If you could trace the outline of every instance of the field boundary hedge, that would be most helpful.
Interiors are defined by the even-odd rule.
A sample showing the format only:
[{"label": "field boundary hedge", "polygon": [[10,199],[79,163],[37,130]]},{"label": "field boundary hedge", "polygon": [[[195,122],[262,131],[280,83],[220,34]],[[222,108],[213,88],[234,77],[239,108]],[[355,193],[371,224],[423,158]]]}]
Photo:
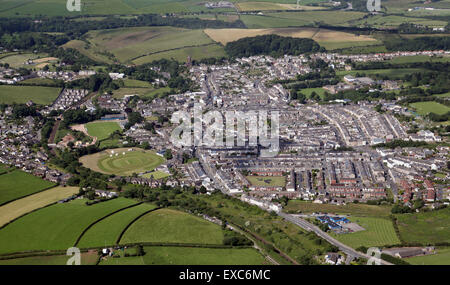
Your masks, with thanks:
[{"label": "field boundary hedge", "polygon": [[122,208],[110,213],[99,219],[93,222],[84,229],[77,239],[74,245],[74,247],[76,247],[86,232],[96,224],[109,217],[115,214],[128,209],[139,205],[143,203],[144,202],[138,202],[140,203],[133,204],[129,206]]},{"label": "field boundary hedge", "polygon": [[151,212],[162,209],[162,207],[157,207],[157,208],[149,210],[139,215],[135,218],[127,225],[124,228],[118,237],[116,241],[117,246],[120,242],[120,241],[125,233],[133,223],[134,223],[139,219],[145,215]]}]

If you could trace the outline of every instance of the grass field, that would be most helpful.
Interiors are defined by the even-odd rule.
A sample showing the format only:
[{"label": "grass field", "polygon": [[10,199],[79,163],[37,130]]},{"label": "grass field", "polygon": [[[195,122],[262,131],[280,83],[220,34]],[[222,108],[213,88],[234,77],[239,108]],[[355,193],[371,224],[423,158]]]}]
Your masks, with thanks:
[{"label": "grass field", "polygon": [[108,62],[111,61],[101,54],[106,51],[113,54],[121,62],[126,63],[133,62],[139,64],[150,62],[156,59],[172,57],[185,61],[189,54],[193,59],[197,59],[219,55],[224,55],[223,49],[219,46],[213,44],[215,43],[201,30],[194,30],[171,27],[138,27],[134,28],[125,28],[105,30],[90,31],[85,35],[90,44],[86,49],[86,43],[78,41],[69,43],[64,46],[74,48],[94,59]]},{"label": "grass field", "polygon": [[345,244],[355,248],[362,246],[368,247],[401,244],[396,234],[391,220],[387,218],[363,217],[350,217],[349,219],[353,222],[357,223],[366,230],[357,232],[345,234],[332,234],[334,237]]},{"label": "grass field", "polygon": [[[24,67],[36,67],[33,65],[25,65],[26,61],[31,60],[35,60],[39,58],[45,56],[40,54],[26,53],[21,53],[19,54],[13,54],[9,56],[4,57],[0,59],[0,63],[4,63],[2,64],[8,63],[11,67],[15,68]],[[41,58],[41,59],[36,61],[34,62],[40,63],[47,62]]]},{"label": "grass field", "polygon": [[441,210],[423,213],[397,215],[397,224],[400,232],[400,236],[407,242],[413,243],[432,244],[442,242],[450,242],[450,208]]},{"label": "grass field", "polygon": [[117,131],[121,131],[121,129],[118,123],[114,122],[92,122],[85,125],[89,135],[93,137],[97,137],[98,141],[103,140],[109,137],[113,132]]},{"label": "grass field", "polygon": [[137,148],[131,148],[134,150],[129,152],[127,147],[121,149],[107,150],[96,154],[84,156],[80,158],[80,162],[86,167],[98,172],[123,176],[131,175],[134,173],[139,173],[153,170],[160,165],[166,160],[152,151],[147,151]]},{"label": "grass field", "polygon": [[[292,1],[291,0],[291,4],[280,3],[264,2],[254,1],[256,2],[245,2],[237,3],[236,5],[239,10],[243,12],[248,11],[256,11],[277,10],[305,10],[309,11],[314,10],[321,10],[325,9],[324,7],[312,6],[308,6],[300,5],[297,9],[297,5]],[[275,2],[277,1],[272,1]]]},{"label": "grass field", "polygon": [[0,227],[9,222],[25,214],[48,205],[56,202],[60,200],[71,196],[79,192],[79,188],[75,187],[56,187],[51,189],[17,200],[0,207]]},{"label": "grass field", "polygon": [[236,249],[200,248],[178,247],[144,247],[145,255],[141,257],[111,258],[101,262],[100,265],[260,265],[267,264],[263,256],[254,249],[244,248],[246,249]]},{"label": "grass field", "polygon": [[422,115],[426,115],[432,112],[437,114],[442,115],[450,111],[450,107],[447,107],[447,106],[437,102],[430,101],[428,102],[418,102],[410,104],[410,106],[414,108],[418,114]]},{"label": "grass field", "polygon": [[0,254],[37,250],[43,251],[50,250],[64,250],[74,245],[76,240],[85,228],[95,221],[115,211],[131,205],[135,203],[134,201],[122,198],[118,198],[112,200],[100,203],[90,206],[85,205],[85,200],[76,200],[63,204],[56,204],[31,213],[9,224],[0,231]]},{"label": "grass field", "polygon": [[272,176],[268,177],[264,176],[246,176],[247,179],[252,185],[256,186],[271,187],[285,187],[286,183],[286,177],[282,176],[280,177]]},{"label": "grass field", "polygon": [[0,85],[0,103],[8,104],[17,103],[26,103],[30,100],[37,104],[44,105],[48,105],[52,103],[58,96],[61,90],[60,88],[51,87],[31,86],[20,86]]},{"label": "grass field", "polygon": [[56,185],[54,183],[47,181],[27,173],[17,170],[15,170],[6,174],[0,175],[0,205],[13,200],[35,193],[51,187]]},{"label": "grass field", "polygon": [[98,247],[100,246],[115,245],[118,238],[120,234],[126,227],[130,223],[136,218],[140,215],[157,207],[153,205],[145,203],[145,204],[138,205],[125,210],[119,212],[103,220],[96,224],[92,227],[85,233],[80,241],[77,246],[80,248]]},{"label": "grass field", "polygon": [[412,73],[424,71],[422,69],[414,68],[405,68],[403,69],[384,69],[362,70],[340,71],[335,72],[337,73],[335,74],[341,77],[348,75],[356,76],[357,74],[369,76],[374,75],[386,76],[389,80],[403,79],[405,75],[411,74]]},{"label": "grass field", "polygon": [[413,17],[409,13],[408,17],[395,15],[378,15],[369,17],[361,20],[357,22],[358,24],[371,26],[377,28],[386,29],[393,28],[397,28],[400,24],[405,23],[410,23],[412,24],[433,27],[445,27],[447,23],[444,21],[435,20],[431,20],[426,18],[421,18]]},{"label": "grass field", "polygon": [[378,206],[374,205],[358,204],[350,203],[345,205],[317,204],[309,202],[297,200],[291,200],[285,208],[284,207],[285,211],[292,213],[310,213],[317,212],[337,214],[353,215],[361,217],[388,217],[391,213],[391,207],[387,206]]},{"label": "grass field", "polygon": [[450,248],[446,247],[448,248],[438,248],[436,254],[431,255],[419,256],[406,259],[407,262],[414,265],[450,265]]},{"label": "grass field", "polygon": [[149,178],[153,177],[153,179],[160,179],[165,178],[170,176],[171,175],[165,172],[159,171],[152,171],[154,172],[147,173],[141,176],[145,178]]},{"label": "grass field", "polygon": [[[0,260],[0,265],[66,265],[68,260],[69,260],[70,256],[62,255],[54,255],[52,256],[38,256],[21,258],[13,259]],[[95,265],[97,261],[98,256],[96,252],[87,252],[85,253],[81,253],[81,265]]]},{"label": "grass field", "polygon": [[450,57],[432,57],[424,55],[420,55],[418,56],[407,56],[397,57],[390,60],[389,61],[390,63],[397,64],[409,63],[418,62],[450,62]]},{"label": "grass field", "polygon": [[120,242],[122,244],[141,242],[183,243],[212,244],[222,244],[223,240],[223,232],[219,226],[203,219],[186,213],[169,209],[162,209],[146,214],[130,226],[123,236]]}]

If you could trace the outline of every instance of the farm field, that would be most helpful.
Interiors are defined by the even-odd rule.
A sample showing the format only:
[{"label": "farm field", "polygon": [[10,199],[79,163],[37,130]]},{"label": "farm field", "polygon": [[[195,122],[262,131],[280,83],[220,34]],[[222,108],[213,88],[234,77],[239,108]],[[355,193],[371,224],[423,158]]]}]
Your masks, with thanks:
[{"label": "farm field", "polygon": [[0,205],[28,195],[33,194],[52,187],[56,184],[37,177],[19,170],[14,170],[14,171],[1,175],[0,176]]},{"label": "farm field", "polygon": [[117,131],[121,131],[121,128],[118,123],[114,122],[93,122],[86,124],[86,126],[87,130],[89,134],[89,135],[93,137],[97,137],[98,141],[103,140],[109,137],[113,132]]},{"label": "farm field", "polygon": [[447,107],[447,106],[437,102],[430,101],[428,102],[419,102],[408,104],[416,110],[418,114],[422,115],[426,115],[432,112],[437,114],[442,115],[450,111],[450,107]]},{"label": "farm field", "polygon": [[115,245],[121,233],[133,220],[146,212],[156,208],[156,206],[151,204],[145,203],[124,210],[112,215],[97,223],[86,232],[83,236],[80,241],[77,245],[79,248],[83,248],[96,247],[108,245]]},{"label": "farm field", "polygon": [[[191,30],[182,28],[166,27],[138,27],[134,28],[122,28],[116,29],[91,31],[86,34],[86,38],[92,44],[87,50],[84,43],[73,43],[69,42],[65,47],[71,47],[79,50],[86,55],[94,59],[105,60],[98,57],[106,51],[113,54],[122,63],[133,62],[141,64],[164,57],[164,52],[175,52],[179,51],[183,52],[183,48],[197,48],[201,50],[197,53],[203,53],[202,48],[207,45],[215,43],[209,37],[204,34],[202,30]],[[192,50],[182,55],[193,53]],[[160,54],[158,58],[153,55]],[[151,58],[141,59],[148,56]]]},{"label": "farm field", "polygon": [[[66,265],[70,257],[65,255],[54,255],[50,256],[40,256],[28,257],[12,259],[8,259],[0,260],[0,265]],[[81,265],[95,265],[97,261],[98,257],[97,252],[85,252],[81,254]]]},{"label": "farm field", "polygon": [[107,150],[96,154],[84,156],[80,158],[80,162],[86,167],[98,172],[106,174],[113,174],[123,176],[128,176],[134,173],[139,173],[149,171],[151,171],[166,161],[165,159],[152,151],[147,151],[137,148],[130,148],[133,150],[128,152],[129,148],[123,148],[121,149]]},{"label": "farm field", "polygon": [[247,180],[253,185],[255,186],[270,187],[285,187],[286,185],[286,177],[282,176],[278,177],[273,176],[267,177],[269,176],[246,176]]},{"label": "farm field", "polygon": [[339,214],[352,215],[360,217],[388,217],[391,213],[391,207],[387,206],[381,206],[362,204],[357,204],[351,203],[344,205],[320,204],[315,204],[315,203],[297,200],[291,200],[285,208],[285,211],[291,213],[310,213],[317,212],[333,214]]},{"label": "farm field", "polygon": [[7,204],[0,207],[0,227],[11,221],[35,210],[41,208],[78,193],[80,188],[76,187],[56,187],[51,189],[47,190],[41,192],[12,202]]},{"label": "farm field", "polygon": [[245,248],[241,249],[235,248],[231,249],[213,248],[201,248],[179,247],[149,247],[144,247],[145,255],[141,257],[111,258],[101,261],[100,265],[259,265],[268,264],[262,255],[258,253],[258,251],[252,248]]},{"label": "farm field", "polygon": [[449,208],[431,212],[422,213],[408,214],[396,215],[397,223],[400,233],[400,235],[405,242],[427,244],[432,244],[442,242],[450,242],[450,209]]},{"label": "farm field", "polygon": [[282,12],[266,13],[263,15],[245,15],[240,18],[245,23],[248,28],[261,28],[297,26],[311,26],[318,23],[335,26],[350,26],[349,22],[355,21],[364,17],[367,13],[348,11],[345,12],[341,11],[303,11],[299,12]]},{"label": "farm field", "polygon": [[377,15],[358,21],[358,24],[371,26],[376,27],[382,29],[397,28],[400,24],[405,23],[409,23],[413,24],[434,27],[445,27],[448,23],[444,21],[425,19],[427,18],[416,18],[411,16],[407,17],[394,15]]},{"label": "farm field", "polygon": [[131,205],[135,203],[134,201],[122,198],[118,198],[109,201],[103,202],[89,206],[85,205],[85,200],[79,199],[63,204],[56,204],[31,213],[16,220],[0,230],[0,254],[37,250],[43,251],[52,250],[64,250],[74,245],[77,239],[84,229],[92,223],[105,216],[113,212]]},{"label": "farm field", "polygon": [[363,217],[350,217],[349,219],[353,222],[357,223],[366,230],[357,232],[344,234],[332,234],[332,236],[345,244],[355,248],[362,246],[368,247],[401,244],[396,234],[391,220],[387,218]]},{"label": "farm field", "polygon": [[311,38],[328,49],[343,48],[351,46],[360,45],[366,46],[380,44],[381,42],[368,36],[359,36],[349,33],[316,28],[273,28],[271,29],[206,29],[205,32],[209,37],[215,41],[225,45],[229,42],[236,41],[242,38],[248,37],[252,37],[260,35],[276,34],[281,36],[299,38]]},{"label": "farm field", "polygon": [[414,265],[450,265],[450,248],[446,247],[448,248],[437,248],[436,250],[436,254],[430,255],[421,256],[413,257],[406,259],[407,262]]},{"label": "farm field", "polygon": [[0,59],[0,63],[4,64],[6,63],[10,65],[11,67],[16,68],[23,67],[27,67],[30,65],[25,65],[26,61],[30,60],[34,60],[44,56],[46,56],[41,54],[25,53],[20,53],[18,54],[12,54],[8,56],[3,57]]},{"label": "farm field", "polygon": [[401,79],[406,75],[416,72],[419,72],[423,70],[416,68],[405,68],[403,69],[382,69],[362,70],[340,71],[336,71],[336,75],[342,77],[346,75],[350,75],[355,76],[358,74],[369,76],[377,75],[384,76],[388,77],[390,80]]},{"label": "farm field", "polygon": [[44,105],[48,105],[52,103],[58,96],[61,91],[61,88],[50,87],[32,86],[18,86],[0,85],[0,103],[8,104],[17,103],[26,103],[30,100],[37,104]]},{"label": "farm field", "polygon": [[184,243],[207,244],[223,244],[223,233],[221,228],[217,225],[198,217],[179,211],[168,209],[161,209],[149,213],[142,217],[130,226],[125,233],[120,241],[120,244],[143,242],[172,243]]},{"label": "farm field", "polygon": [[389,61],[390,63],[397,64],[409,63],[418,62],[450,62],[450,57],[433,57],[422,55],[418,55],[420,56],[409,56],[397,57],[390,60]]},{"label": "farm field", "polygon": [[[292,3],[292,0],[290,4],[278,3],[271,3],[277,1],[273,1],[269,2],[270,1],[262,2],[256,1],[254,2],[241,2],[236,4],[237,8],[241,11],[243,12],[248,11],[256,11],[277,10],[321,10],[325,9],[324,7],[320,7],[308,6],[300,5],[297,9],[297,5]],[[281,2],[283,1],[278,1]]]}]

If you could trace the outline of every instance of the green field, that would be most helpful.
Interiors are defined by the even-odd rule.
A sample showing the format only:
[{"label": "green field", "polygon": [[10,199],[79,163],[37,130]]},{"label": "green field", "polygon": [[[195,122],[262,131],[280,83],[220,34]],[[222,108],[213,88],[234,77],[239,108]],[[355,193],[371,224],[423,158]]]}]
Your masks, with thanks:
[{"label": "green field", "polygon": [[286,177],[282,176],[281,177],[269,176],[246,176],[247,180],[253,185],[255,186],[272,187],[285,187],[286,183]]},{"label": "green field", "polygon": [[0,227],[13,220],[22,216],[23,215],[35,210],[46,206],[76,194],[80,191],[78,187],[64,187],[60,186],[62,187],[57,187],[34,194],[21,199],[16,200],[0,207]]},{"label": "green field", "polygon": [[405,68],[403,69],[384,69],[362,70],[340,71],[336,71],[336,75],[342,77],[346,75],[347,75],[357,76],[357,74],[364,75],[369,77],[374,75],[385,76],[390,80],[394,80],[403,79],[405,75],[409,74],[423,71],[422,69],[414,68]]},{"label": "green field", "polygon": [[147,214],[138,220],[130,226],[121,239],[120,244],[134,243],[139,242],[183,243],[206,244],[222,244],[223,240],[223,232],[219,226],[203,219],[186,213],[169,209],[161,209]]},{"label": "green field", "polygon": [[437,114],[442,115],[450,111],[450,107],[447,107],[447,106],[437,102],[429,101],[427,102],[421,102],[411,103],[410,106],[414,108],[418,114],[422,115],[426,115],[432,112]]},{"label": "green field", "polygon": [[176,247],[144,247],[145,255],[140,257],[110,258],[101,262],[100,265],[258,265],[267,264],[263,256],[254,249],[246,248],[242,249],[202,248]]},{"label": "green field", "polygon": [[418,56],[406,56],[396,57],[388,61],[389,62],[395,64],[413,63],[416,62],[448,62],[450,61],[450,57],[432,57],[424,55],[420,55]]},{"label": "green field", "polygon": [[93,137],[97,137],[98,141],[103,140],[109,137],[113,132],[117,131],[121,131],[121,129],[118,123],[114,122],[92,122],[85,125],[89,135]]},{"label": "green field", "polygon": [[397,223],[400,233],[400,235],[405,242],[427,244],[432,244],[442,242],[450,242],[450,209],[448,208],[442,210],[423,213],[408,214],[396,215],[397,219]]},{"label": "green field", "polygon": [[[69,260],[70,256],[62,255],[54,255],[50,256],[40,256],[28,257],[12,259],[8,259],[0,260],[0,265],[66,265],[68,260]],[[97,263],[98,255],[94,252],[90,252],[88,253],[81,253],[81,265],[94,265]]]},{"label": "green field", "polygon": [[123,176],[128,176],[134,173],[140,173],[154,170],[158,166],[165,162],[165,159],[152,151],[147,151],[133,147],[131,152],[128,148],[108,150],[96,154],[84,156],[80,158],[80,162],[86,167],[98,172]]},{"label": "green field", "polygon": [[135,28],[126,28],[106,30],[91,31],[86,34],[86,38],[90,41],[90,47],[86,48],[85,42],[70,42],[64,46],[77,49],[84,54],[94,59],[107,62],[110,61],[100,54],[106,51],[113,54],[121,63],[132,63],[141,64],[150,62],[157,59],[173,57],[181,61],[185,61],[189,55],[194,59],[198,59],[215,56],[221,56],[225,55],[222,47],[216,44],[201,30],[194,30],[171,27],[137,27]]},{"label": "green field", "polygon": [[350,217],[349,219],[354,222],[366,229],[358,232],[343,234],[332,234],[334,237],[345,244],[355,248],[362,246],[368,247],[401,244],[396,234],[391,220],[387,218],[361,217]]},{"label": "green field", "polygon": [[391,213],[391,207],[387,206],[380,206],[363,204],[359,204],[349,203],[345,205],[317,204],[311,202],[296,200],[291,200],[288,204],[284,209],[286,211],[290,213],[310,213],[319,212],[323,213],[336,214],[353,215],[361,217],[388,217]]},{"label": "green field", "polygon": [[37,177],[27,173],[17,170],[5,174],[0,175],[0,205],[11,201],[43,190],[52,187],[56,184]]},{"label": "green field", "polygon": [[86,232],[81,239],[77,246],[80,248],[86,248],[104,246],[111,245],[115,245],[121,233],[126,227],[129,224],[136,218],[146,212],[156,208],[156,206],[149,204],[141,204],[119,212],[97,223]]},{"label": "green field", "polygon": [[145,178],[149,178],[153,177],[153,179],[160,179],[165,178],[170,176],[171,175],[165,172],[159,171],[152,171],[154,172],[147,173],[141,176]]},{"label": "green field", "polygon": [[85,200],[76,200],[63,204],[56,204],[31,213],[9,224],[0,231],[0,254],[37,250],[41,251],[54,250],[64,250],[74,245],[77,239],[85,228],[99,219],[115,211],[131,205],[135,203],[134,201],[122,198],[118,198],[109,201],[103,202],[90,206],[85,205]]},{"label": "green field", "polygon": [[58,96],[62,89],[53,87],[29,86],[20,86],[0,85],[0,103],[8,104],[19,103],[26,103],[30,100],[37,104],[44,105],[48,105],[52,103]]},{"label": "green field", "polygon": [[436,254],[422,256],[412,257],[405,260],[408,262],[414,265],[450,265],[450,248],[438,248]]}]

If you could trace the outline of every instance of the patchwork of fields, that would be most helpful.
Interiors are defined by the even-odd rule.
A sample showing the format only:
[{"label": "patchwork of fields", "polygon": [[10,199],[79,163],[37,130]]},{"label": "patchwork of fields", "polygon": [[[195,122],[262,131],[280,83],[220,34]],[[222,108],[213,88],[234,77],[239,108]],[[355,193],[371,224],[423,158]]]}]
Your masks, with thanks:
[{"label": "patchwork of fields", "polygon": [[22,197],[33,194],[52,187],[56,184],[45,180],[43,180],[33,175],[17,170],[13,171],[2,175],[0,175],[0,205],[4,204]]}]

